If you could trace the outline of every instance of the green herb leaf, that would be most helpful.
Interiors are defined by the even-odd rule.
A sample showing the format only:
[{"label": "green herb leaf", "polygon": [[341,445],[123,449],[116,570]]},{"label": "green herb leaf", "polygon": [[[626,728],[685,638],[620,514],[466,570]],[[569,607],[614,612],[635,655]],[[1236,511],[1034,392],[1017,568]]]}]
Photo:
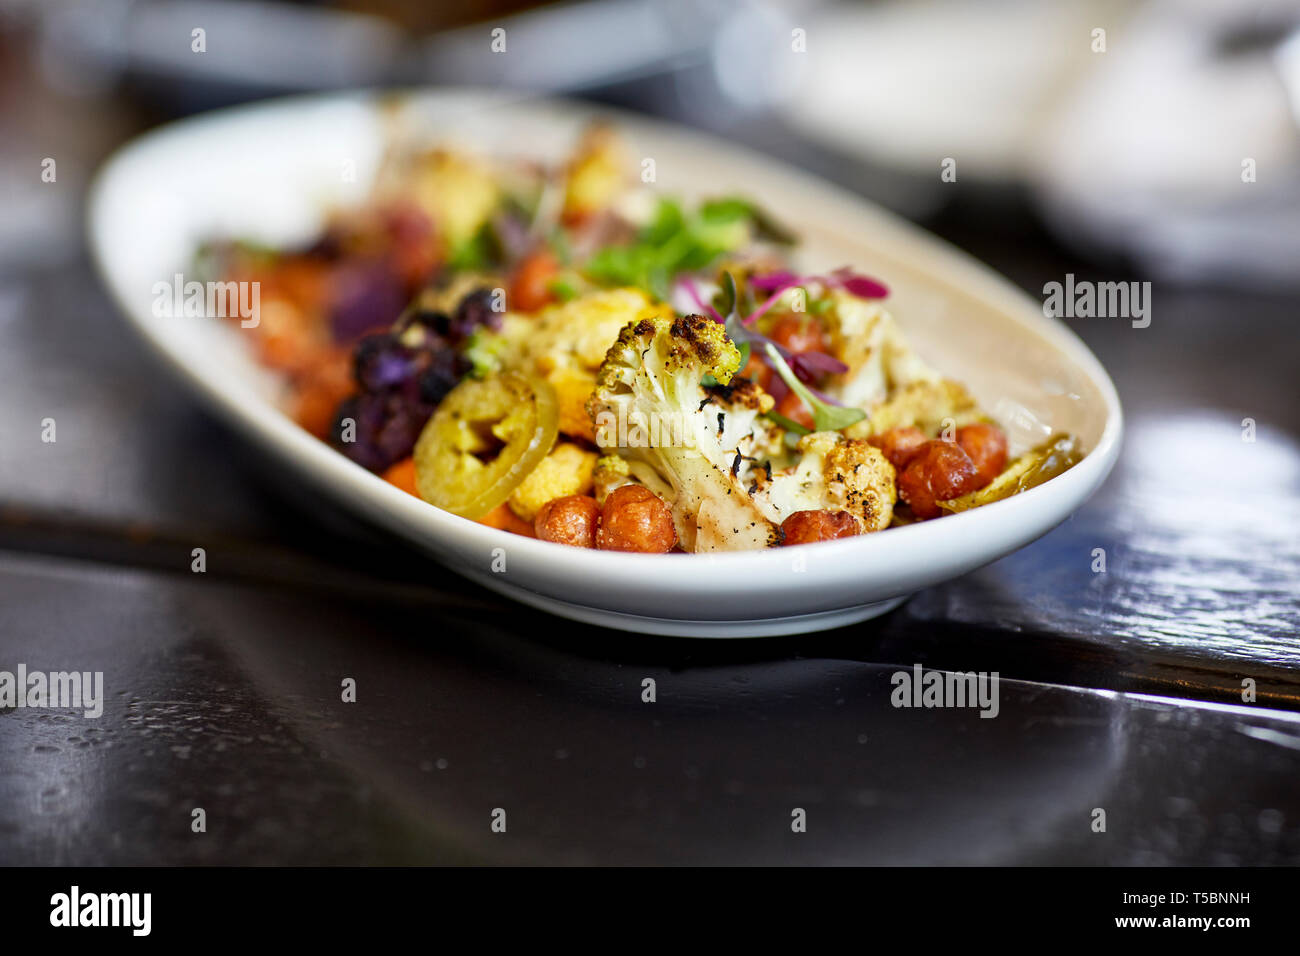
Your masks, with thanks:
[{"label": "green herb leaf", "polygon": [[789,432],[802,436],[803,435],[812,434],[811,430],[796,422],[788,418],[773,411],[766,412],[766,417],[773,421]]},{"label": "green herb leaf", "polygon": [[797,242],[796,235],[755,203],[742,197],[729,197],[722,199],[712,200],[702,205],[700,212],[703,218],[716,222],[732,222],[740,220],[749,220],[758,236],[769,241],[788,246]]},{"label": "green herb leaf", "polygon": [[733,313],[736,307],[737,291],[734,279],[729,271],[723,271],[720,283],[720,287],[712,303],[717,312],[725,319]]},{"label": "green herb leaf", "polygon": [[704,204],[693,214],[686,214],[677,202],[663,198],[656,208],[654,216],[630,245],[605,247],[589,258],[583,269],[588,277],[603,284],[637,286],[666,301],[677,274],[706,269],[721,256],[745,245],[756,228],[752,206],[741,200],[717,200]]},{"label": "green herb leaf", "polygon": [[579,296],[579,284],[576,276],[568,273],[564,273],[552,280],[549,284],[548,288],[552,295],[560,302],[567,302]]},{"label": "green herb leaf", "polygon": [[499,370],[501,365],[500,352],[505,345],[504,338],[477,328],[467,340],[462,353],[471,363],[469,374],[472,378],[481,379]]},{"label": "green herb leaf", "polygon": [[463,241],[450,251],[446,265],[452,271],[483,271],[491,268],[500,263],[500,248],[490,225],[486,225],[471,237]]}]

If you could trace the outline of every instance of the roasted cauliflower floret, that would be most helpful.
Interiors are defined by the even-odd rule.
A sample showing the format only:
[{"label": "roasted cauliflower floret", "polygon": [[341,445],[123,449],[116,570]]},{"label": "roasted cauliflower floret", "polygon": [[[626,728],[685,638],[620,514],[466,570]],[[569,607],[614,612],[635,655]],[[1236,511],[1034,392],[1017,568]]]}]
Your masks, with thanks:
[{"label": "roasted cauliflower floret", "polygon": [[955,429],[984,419],[984,414],[973,398],[961,384],[946,378],[932,381],[915,381],[896,390],[888,399],[870,408],[867,419],[851,427],[847,432],[854,439],[882,433],[894,428],[915,426],[928,436],[938,435],[947,423]]},{"label": "roasted cauliflower floret", "polygon": [[[755,441],[755,421],[770,404],[770,398],[738,386],[729,396],[726,387],[740,366],[740,353],[719,324],[696,314],[679,319],[643,318],[624,327],[603,361],[594,393],[587,406],[600,448],[614,450],[633,467],[637,461],[649,465],[672,489],[667,497],[681,545],[691,551],[751,549],[766,546],[774,542],[777,530],[753,503],[742,484],[740,470]],[[701,383],[706,374],[722,389],[707,390]]]},{"label": "roasted cauliflower floret", "polygon": [[880,450],[863,440],[846,439],[833,446],[824,457],[823,473],[829,510],[845,510],[860,520],[863,532],[879,531],[890,525],[896,500],[895,469]]},{"label": "roasted cauliflower floret", "polygon": [[512,493],[508,501],[511,510],[519,517],[531,522],[543,505],[556,498],[576,494],[585,494],[591,490],[597,455],[571,443],[559,442]]},{"label": "roasted cauliflower floret", "polygon": [[835,356],[848,366],[848,370],[836,376],[826,389],[829,394],[848,405],[865,409],[884,400],[898,388],[914,382],[932,382],[939,378],[938,374],[916,355],[907,342],[892,315],[878,301],[861,299],[840,290],[830,292],[832,306],[824,316]]},{"label": "roasted cauliflower floret", "polygon": [[820,510],[845,511],[857,518],[862,533],[882,530],[890,524],[896,499],[895,470],[881,451],[864,440],[846,439],[836,432],[818,432],[803,437],[798,444],[799,460],[792,468],[766,476],[756,471],[752,497],[767,519],[778,525],[795,512]]}]

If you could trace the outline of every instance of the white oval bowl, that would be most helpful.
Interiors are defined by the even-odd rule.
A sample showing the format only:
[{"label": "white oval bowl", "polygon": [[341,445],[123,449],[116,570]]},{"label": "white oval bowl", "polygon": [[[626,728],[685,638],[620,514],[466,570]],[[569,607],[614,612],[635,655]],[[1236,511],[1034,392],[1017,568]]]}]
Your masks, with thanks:
[{"label": "white oval bowl", "polygon": [[599,115],[615,121],[637,157],[654,160],[658,189],[690,198],[743,192],[803,234],[801,260],[812,270],[850,265],[889,284],[889,306],[922,356],[970,390],[1009,430],[1014,452],[1057,430],[1076,433],[1090,451],[1080,464],[1036,489],[973,511],[865,536],[793,548],[723,554],[650,556],[575,549],[517,536],[437,510],[366,471],[296,426],[277,406],[278,381],[252,359],[231,322],[154,316],[153,286],[185,271],[197,242],[217,236],[241,236],[274,243],[308,239],[331,205],[363,199],[385,142],[378,97],[366,93],[283,99],[189,118],[148,133],[119,150],[102,168],[91,191],[88,225],[90,246],[106,284],[133,328],[226,421],[339,501],[414,542],[466,577],[524,603],[567,617],[617,628],[670,635],[737,637],[805,632],[838,626],[883,613],[917,590],[975,569],[1031,542],[1065,519],[1095,491],[1113,466],[1120,444],[1123,414],[1112,382],[1083,342],[1010,283],[947,244],[846,192],[755,154],[677,127],[587,105],[478,90],[435,90],[404,93],[403,108],[437,141],[468,143],[483,152],[549,158],[563,156],[584,124]]}]

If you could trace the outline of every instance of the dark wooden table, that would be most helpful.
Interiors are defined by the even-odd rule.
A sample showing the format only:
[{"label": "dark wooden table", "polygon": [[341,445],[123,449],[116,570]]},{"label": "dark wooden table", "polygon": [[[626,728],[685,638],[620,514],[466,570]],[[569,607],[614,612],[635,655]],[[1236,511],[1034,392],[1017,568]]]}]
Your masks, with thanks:
[{"label": "dark wooden table", "polygon": [[[57,711],[0,710],[0,863],[790,862],[795,863],[1300,863],[1300,347],[1294,298],[1156,285],[1150,328],[1100,318],[1071,323],[1115,377],[1128,415],[1126,443],[1114,475],[1086,507],[1035,545],[966,577],[921,593],[886,618],[824,634],[744,642],[647,638],[557,620],[492,596],[287,481],[152,365],[107,301],[68,223],[51,252],[2,264],[0,285],[0,668],[103,670],[108,703],[98,721]],[[1068,272],[1102,279],[1137,278],[1114,264],[1100,269],[1051,242],[1014,197],[956,203],[926,223],[1035,292]],[[1001,714],[891,708],[889,675],[910,665],[1001,673]],[[192,547],[207,549],[207,573],[190,572]],[[658,702],[641,703],[642,678],[656,678]],[[807,833],[791,833],[792,809],[807,810]],[[507,833],[490,832],[493,809],[507,810]],[[357,680],[357,703],[339,700],[345,677]],[[192,810],[206,810],[207,833],[191,832]],[[40,440],[44,418],[57,421],[57,442]],[[1106,550],[1106,573],[1093,573],[1095,548]],[[1106,832],[1093,832],[1094,808],[1106,810]],[[1256,421],[1255,442],[1243,441],[1242,419]]]}]

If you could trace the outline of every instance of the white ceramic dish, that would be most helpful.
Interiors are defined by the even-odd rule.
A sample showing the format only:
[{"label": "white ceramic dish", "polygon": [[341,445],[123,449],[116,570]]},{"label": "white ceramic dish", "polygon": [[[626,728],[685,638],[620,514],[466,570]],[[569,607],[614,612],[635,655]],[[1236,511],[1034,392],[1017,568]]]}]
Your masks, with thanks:
[{"label": "white ceramic dish", "polygon": [[[509,534],[442,512],[391,486],[302,431],[276,408],[277,383],[246,354],[237,327],[219,320],[154,316],[154,285],[186,270],[197,241],[222,234],[278,242],[309,238],[329,205],[362,198],[383,146],[383,125],[374,96],[351,94],[281,100],[199,116],[149,133],[120,150],[102,169],[90,194],[89,241],[105,282],[134,329],[226,420],[336,500],[415,542],[464,576],[538,609],[605,626],[661,634],[724,637],[758,636],[826,629],[883,613],[917,590],[979,567],[1031,542],[1058,524],[1093,493],[1115,462],[1123,425],[1118,397],[1104,369],[1078,339],[1021,292],[962,253],[859,199],[759,156],[687,131],[623,114],[612,114],[640,157],[654,159],[660,190],[692,197],[744,192],[803,234],[803,257],[811,268],[851,265],[890,284],[892,309],[922,355],[969,387],[1009,430],[1015,451],[1058,429],[1078,434],[1090,452],[1075,468],[1036,489],[971,512],[861,537],[788,549],[709,555],[630,555],[572,549]],[[595,110],[578,104],[520,99],[478,90],[442,90],[407,94],[404,107],[434,139],[472,143],[485,152],[560,157]]]}]

